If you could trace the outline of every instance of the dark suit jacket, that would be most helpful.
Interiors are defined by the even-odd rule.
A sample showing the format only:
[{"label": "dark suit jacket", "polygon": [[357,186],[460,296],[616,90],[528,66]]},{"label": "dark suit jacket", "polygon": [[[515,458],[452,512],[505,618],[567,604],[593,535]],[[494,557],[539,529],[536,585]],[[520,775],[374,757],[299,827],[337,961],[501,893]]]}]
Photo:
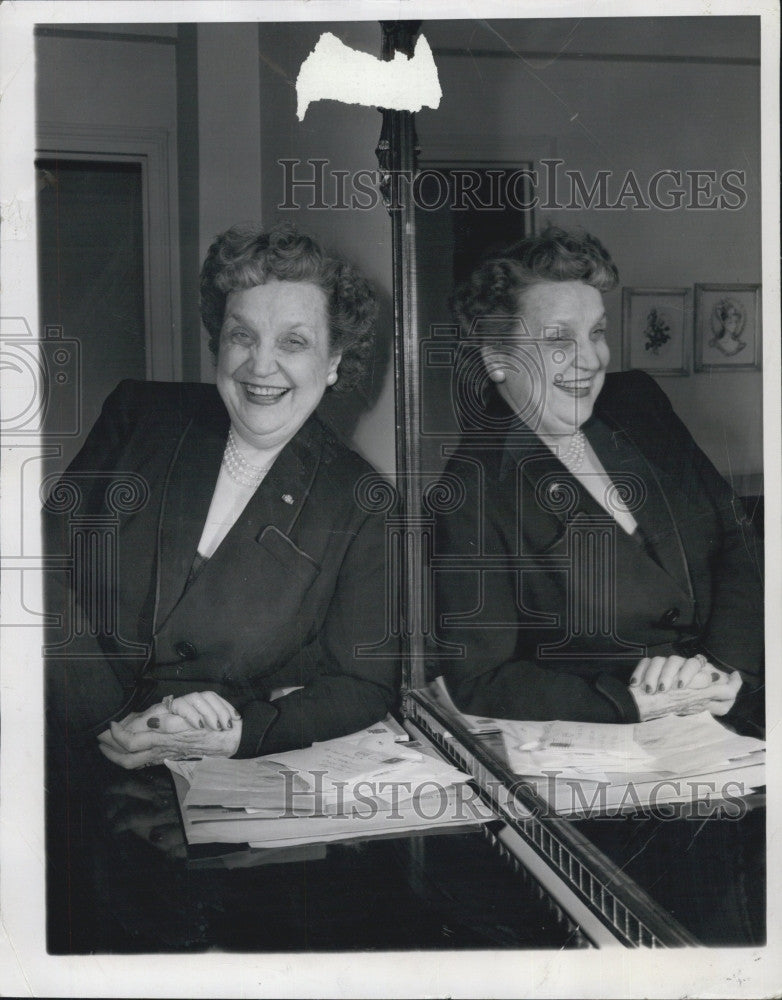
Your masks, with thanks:
[{"label": "dark suit jacket", "polygon": [[[67,555],[71,569],[50,574],[49,611],[62,616],[63,628],[50,631],[47,676],[48,707],[54,725],[69,738],[126,712],[131,694],[136,708],[171,694],[214,689],[241,711],[244,726],[238,756],[254,756],[345,734],[380,719],[396,703],[398,662],[359,655],[356,647],[382,641],[385,631],[385,553],[383,519],[362,510],[354,498],[355,483],[372,469],[313,416],[285,448],[221,545],[188,586],[188,579],[218,475],[230,421],[213,385],[126,382],[112,393],[85,444],[47,503],[47,553]],[[274,702],[267,700],[272,689],[297,685],[303,689]],[[103,537],[102,556],[90,555]]]},{"label": "dark suit jacket", "polygon": [[696,444],[653,379],[639,371],[608,376],[585,432],[609,475],[631,505],[642,533],[640,541],[624,532],[536,436],[519,424],[502,435],[467,433],[445,471],[460,478],[467,495],[462,505],[438,519],[435,578],[439,639],[456,645],[449,657],[433,662],[432,670],[442,670],[456,704],[465,712],[498,717],[634,722],[639,717],[626,683],[640,656],[703,652],[714,664],[742,670],[747,691],[762,685],[763,621],[760,546],[737,498]]}]

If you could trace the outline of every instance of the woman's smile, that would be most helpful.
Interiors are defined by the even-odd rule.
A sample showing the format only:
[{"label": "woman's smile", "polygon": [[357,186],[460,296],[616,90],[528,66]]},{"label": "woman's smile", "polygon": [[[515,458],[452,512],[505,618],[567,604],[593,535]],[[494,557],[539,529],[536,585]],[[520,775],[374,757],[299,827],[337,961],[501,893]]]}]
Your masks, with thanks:
[{"label": "woman's smile", "polygon": [[243,387],[249,403],[253,405],[260,405],[267,406],[276,404],[290,391],[290,387],[286,386],[279,386],[259,385],[244,382],[239,384]]},{"label": "woman's smile", "polygon": [[575,398],[585,398],[589,396],[592,390],[593,383],[593,379],[588,379],[566,380],[556,376],[555,375],[554,382],[555,387]]}]

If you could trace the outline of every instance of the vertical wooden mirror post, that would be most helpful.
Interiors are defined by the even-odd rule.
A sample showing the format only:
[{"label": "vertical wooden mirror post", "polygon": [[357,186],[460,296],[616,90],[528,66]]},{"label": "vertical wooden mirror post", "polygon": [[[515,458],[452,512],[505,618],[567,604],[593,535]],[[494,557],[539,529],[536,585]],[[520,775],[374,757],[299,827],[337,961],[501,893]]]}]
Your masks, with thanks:
[{"label": "vertical wooden mirror post", "polygon": [[[417,144],[414,113],[380,108],[383,118],[380,137],[376,151],[380,172],[380,189],[392,226],[396,464],[398,491],[398,524],[389,526],[390,557],[395,565],[399,589],[400,627],[404,656],[403,695],[424,683],[424,629],[421,618],[423,563],[422,535],[417,526],[422,506],[420,467],[420,383],[417,317],[415,210],[411,193],[417,158]],[[383,60],[390,61],[398,51],[412,58],[420,22],[416,21],[381,22]]]}]

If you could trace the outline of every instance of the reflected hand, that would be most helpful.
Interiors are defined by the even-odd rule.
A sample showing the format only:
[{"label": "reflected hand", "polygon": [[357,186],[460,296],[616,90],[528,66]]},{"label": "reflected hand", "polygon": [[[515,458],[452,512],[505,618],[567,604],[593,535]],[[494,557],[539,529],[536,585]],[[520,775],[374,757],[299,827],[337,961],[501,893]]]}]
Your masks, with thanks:
[{"label": "reflected hand", "polygon": [[704,688],[713,683],[726,682],[729,675],[710,664],[702,654],[689,658],[676,655],[667,656],[645,657],[640,660],[632,674],[629,683],[630,688],[636,687],[648,694],[690,687],[695,688]]},{"label": "reflected hand", "polygon": [[641,722],[671,714],[685,715],[708,711],[713,715],[720,716],[727,714],[732,707],[742,683],[741,675],[736,671],[729,675],[717,670],[719,680],[712,682],[710,673],[705,685],[701,686],[703,678],[699,678],[697,687],[693,682],[689,686],[677,687],[667,690],[658,688],[650,693],[637,685],[630,686],[629,690],[636,703]]},{"label": "reflected hand", "polygon": [[114,835],[130,833],[147,842],[170,857],[185,857],[186,847],[179,819],[174,793],[168,775],[150,772],[139,775],[127,775],[107,788],[105,793],[106,813]]}]

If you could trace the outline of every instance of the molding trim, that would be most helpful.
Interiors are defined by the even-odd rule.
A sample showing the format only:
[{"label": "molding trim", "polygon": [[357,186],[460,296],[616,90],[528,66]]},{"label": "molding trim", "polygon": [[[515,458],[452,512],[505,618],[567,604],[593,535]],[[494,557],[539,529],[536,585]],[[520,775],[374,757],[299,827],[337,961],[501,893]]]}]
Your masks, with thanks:
[{"label": "molding trim", "polygon": [[615,53],[520,50],[468,49],[453,47],[437,47],[432,50],[434,56],[500,59],[525,61],[532,60],[587,62],[656,63],[722,65],[739,66],[760,66],[760,59],[755,57],[721,57],[713,56]]},{"label": "molding trim", "polygon": [[179,40],[176,36],[116,31],[109,31],[100,29],[92,30],[83,28],[53,27],[42,25],[36,25],[34,29],[34,37],[47,37],[105,41],[142,43],[149,44],[176,45]]}]

